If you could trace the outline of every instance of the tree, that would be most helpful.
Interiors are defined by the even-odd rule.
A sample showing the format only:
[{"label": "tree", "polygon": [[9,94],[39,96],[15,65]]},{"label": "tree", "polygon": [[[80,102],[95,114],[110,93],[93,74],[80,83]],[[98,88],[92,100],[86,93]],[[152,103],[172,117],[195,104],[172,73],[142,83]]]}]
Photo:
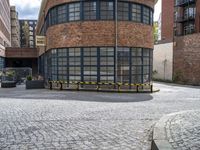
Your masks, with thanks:
[{"label": "tree", "polygon": [[158,30],[159,26],[158,28],[158,22],[154,22],[154,42],[155,44],[158,40]]}]

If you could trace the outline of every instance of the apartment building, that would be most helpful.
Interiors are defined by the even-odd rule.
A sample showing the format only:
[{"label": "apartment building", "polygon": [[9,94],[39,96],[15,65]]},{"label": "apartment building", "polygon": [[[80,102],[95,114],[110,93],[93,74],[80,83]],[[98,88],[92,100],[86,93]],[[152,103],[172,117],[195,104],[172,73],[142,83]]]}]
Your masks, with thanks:
[{"label": "apartment building", "polygon": [[7,47],[11,46],[11,33],[10,16],[10,7],[9,0],[1,0],[0,3],[0,69],[1,71],[5,64],[5,47]]},{"label": "apartment building", "polygon": [[34,48],[36,47],[35,38],[35,32],[37,21],[38,20],[19,20],[20,26],[20,39],[21,43],[20,44],[22,48]]},{"label": "apartment building", "polygon": [[181,82],[189,84],[200,85],[200,0],[176,0],[175,3],[175,7],[174,15],[175,13],[174,26],[174,52],[173,63],[174,61],[173,70],[173,74],[175,79]]},{"label": "apartment building", "polygon": [[169,80],[173,80],[180,83],[196,85],[200,85],[200,25],[200,0],[162,0],[162,20],[161,37],[161,41],[159,41],[159,44],[155,45],[154,58],[154,64],[160,64],[153,68],[159,73],[155,76],[158,78],[165,79],[170,76]]},{"label": "apartment building", "polygon": [[11,6],[10,10],[11,8],[11,47],[20,47],[20,28],[18,16],[18,12],[16,10],[15,6]]}]

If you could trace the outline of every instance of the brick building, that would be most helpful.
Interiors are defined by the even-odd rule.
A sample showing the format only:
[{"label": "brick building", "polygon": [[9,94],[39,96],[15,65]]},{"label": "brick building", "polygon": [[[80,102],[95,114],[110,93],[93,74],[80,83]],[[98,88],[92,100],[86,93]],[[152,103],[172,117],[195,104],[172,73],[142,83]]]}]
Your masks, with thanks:
[{"label": "brick building", "polygon": [[[167,60],[168,64],[161,67],[153,68],[159,70],[160,75],[167,66],[168,68],[166,71],[167,73],[170,72],[172,77],[171,80],[178,82],[187,84],[200,85],[200,0],[162,0],[162,18],[161,39],[160,44],[156,45],[155,44],[156,50],[154,53],[156,57],[154,59],[156,64],[163,64]],[[166,56],[171,58],[166,60]],[[160,54],[162,50],[162,56]]]},{"label": "brick building", "polygon": [[162,20],[161,27],[161,40],[164,42],[171,42],[173,41],[174,29],[173,31],[174,23],[174,1],[176,0],[162,0],[162,12],[161,16],[162,18],[161,22]]},{"label": "brick building", "polygon": [[42,3],[37,28],[37,35],[45,35],[46,39],[46,47],[40,47],[39,50],[40,73],[43,74],[46,79],[55,80],[76,81],[110,82],[141,83],[151,82],[153,44],[153,12],[155,0],[139,0],[117,1],[117,5],[114,0],[105,1],[101,0],[88,1],[66,0],[59,0],[55,1],[47,0],[43,0]]},{"label": "brick building", "polygon": [[174,41],[174,54],[173,63],[174,61],[173,69],[173,73],[176,80],[185,83],[189,84],[200,85],[200,0],[177,0],[175,3],[175,9],[174,30],[174,34],[175,32]]},{"label": "brick building", "polygon": [[0,70],[4,67],[5,61],[5,47],[7,47],[11,45],[11,32],[10,27],[11,29],[10,20],[10,7],[9,0],[1,0],[0,3]]}]

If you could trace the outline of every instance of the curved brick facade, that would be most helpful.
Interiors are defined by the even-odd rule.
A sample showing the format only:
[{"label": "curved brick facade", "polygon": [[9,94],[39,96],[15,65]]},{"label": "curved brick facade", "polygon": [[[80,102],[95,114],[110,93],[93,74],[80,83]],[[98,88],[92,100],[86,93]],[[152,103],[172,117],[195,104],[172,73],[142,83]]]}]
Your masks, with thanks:
[{"label": "curved brick facade", "polygon": [[[76,2],[81,0],[50,0],[52,1],[48,1],[46,6],[45,9],[45,13],[47,13],[49,9],[57,5],[64,4],[62,3]],[[148,6],[154,8],[155,0],[125,0],[128,2],[134,2],[147,5]]]},{"label": "curved brick facade", "polygon": [[[39,22],[42,22],[44,19],[44,12],[46,16],[47,12],[48,14],[49,9],[53,7],[64,3],[67,3],[79,1],[81,0],[49,0],[51,1],[47,0],[43,0],[44,2],[44,9],[40,11]],[[135,2],[137,3],[146,5],[152,8],[154,8],[154,6],[157,1],[158,0],[127,0],[125,1],[131,2]],[[37,25],[37,29],[39,33],[39,29],[40,31],[42,27],[42,23],[40,23]]]},{"label": "curved brick facade", "polygon": [[[115,30],[115,20],[111,21],[107,20],[105,21],[99,20],[93,21],[80,21],[70,22],[54,25],[47,28],[46,34],[46,38],[47,46],[46,50],[54,48],[67,47],[77,47],[100,46],[115,46],[116,31]],[[138,23],[131,21],[118,21],[118,26],[117,31],[118,37],[118,46],[131,47],[140,47],[153,49],[153,28],[151,25],[147,25],[142,23]],[[43,11],[47,16],[48,11],[55,6],[57,6],[66,3],[77,2],[80,0],[50,0],[47,1]],[[133,2],[154,8],[155,0],[128,0],[125,2]],[[39,21],[37,28],[38,35],[42,27],[42,21]],[[44,53],[44,49],[42,47],[39,52],[40,55]],[[40,20],[44,20],[44,15],[40,16]]]},{"label": "curved brick facade", "polygon": [[[115,46],[115,25],[114,21],[88,21],[86,22],[77,22],[61,24],[50,27],[47,31],[47,49],[57,48],[62,47],[77,47],[100,46]],[[140,23],[124,22],[119,22],[118,27],[118,46],[133,47],[140,47],[149,48],[153,49],[153,40],[152,33],[153,35],[152,27],[148,25],[138,24]]]},{"label": "curved brick facade", "polygon": [[38,25],[37,33],[46,36],[46,47],[39,50],[40,58],[40,73],[47,79],[53,81],[63,80],[69,82],[94,82],[98,83],[102,82],[107,83],[116,83],[116,82],[133,84],[150,83],[152,78],[153,40],[153,8],[156,0],[136,0],[118,1],[117,5],[118,13],[116,14],[115,10],[116,5],[114,0],[104,1],[56,0],[48,0],[43,8],[43,15],[45,16],[45,26],[41,16]]}]

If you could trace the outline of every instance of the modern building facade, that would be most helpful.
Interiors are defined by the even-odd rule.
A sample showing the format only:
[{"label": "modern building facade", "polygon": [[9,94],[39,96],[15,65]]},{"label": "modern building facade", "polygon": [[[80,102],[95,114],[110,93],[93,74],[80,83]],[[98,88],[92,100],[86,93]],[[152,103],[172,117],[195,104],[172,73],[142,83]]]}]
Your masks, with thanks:
[{"label": "modern building facade", "polygon": [[39,53],[40,73],[47,79],[51,80],[74,81],[87,81],[113,83],[117,82],[128,83],[146,83],[151,81],[152,75],[153,37],[153,16],[155,0],[139,0],[120,1],[110,0],[106,1],[102,0],[87,1],[67,0],[56,0],[58,1],[43,0],[42,2],[37,29],[37,35],[45,35],[46,39],[46,47],[39,47]]},{"label": "modern building facade", "polygon": [[10,20],[10,7],[9,0],[2,0],[4,1],[0,1],[0,69],[1,71],[4,66],[5,62],[5,47],[9,47],[11,44],[11,32],[10,27],[11,29]]},{"label": "modern building facade", "polygon": [[35,39],[35,35],[37,20],[19,20],[20,26],[20,43],[21,41],[20,47],[25,48],[35,48],[36,46]]},{"label": "modern building facade", "polygon": [[18,12],[16,10],[15,6],[11,6],[10,10],[11,8],[11,47],[20,47],[20,28],[18,16]]}]

